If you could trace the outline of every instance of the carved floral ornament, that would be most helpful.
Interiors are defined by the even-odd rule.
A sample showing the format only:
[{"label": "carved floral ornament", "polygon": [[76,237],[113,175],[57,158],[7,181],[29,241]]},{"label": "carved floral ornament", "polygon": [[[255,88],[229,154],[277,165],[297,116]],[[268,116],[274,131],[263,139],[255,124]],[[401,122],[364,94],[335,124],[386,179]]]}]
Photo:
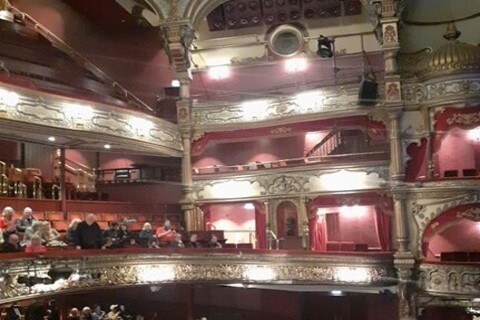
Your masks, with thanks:
[{"label": "carved floral ornament", "polygon": [[284,255],[266,254],[225,254],[204,252],[203,254],[167,255],[139,254],[133,255],[102,255],[66,260],[64,266],[71,269],[71,274],[65,279],[54,279],[48,275],[53,266],[62,263],[61,259],[38,258],[33,260],[2,261],[0,268],[0,301],[6,302],[35,295],[57,293],[63,291],[76,291],[88,288],[178,282],[211,282],[279,283],[299,283],[318,284],[322,283],[351,284],[364,286],[390,282],[393,275],[391,260],[386,257],[350,257],[299,255],[286,259]]},{"label": "carved floral ornament", "polygon": [[450,295],[459,294],[477,295],[480,294],[480,288],[478,284],[480,280],[480,271],[477,266],[454,265],[444,265],[423,263],[420,267],[419,285],[421,289],[432,294],[446,294]]}]

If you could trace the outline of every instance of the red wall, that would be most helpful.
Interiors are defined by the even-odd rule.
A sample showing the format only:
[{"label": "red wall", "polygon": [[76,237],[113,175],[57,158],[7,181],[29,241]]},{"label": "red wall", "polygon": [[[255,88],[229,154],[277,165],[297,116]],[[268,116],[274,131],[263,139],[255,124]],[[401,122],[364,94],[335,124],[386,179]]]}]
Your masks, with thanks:
[{"label": "red wall", "polygon": [[280,159],[302,158],[304,154],[305,142],[305,136],[297,136],[295,137],[286,137],[274,139],[268,138],[260,138],[253,141],[223,143],[219,144],[210,143],[201,156],[193,157],[192,162],[194,167],[201,167],[215,164],[222,165],[228,165],[245,164],[254,161],[272,161]]},{"label": "red wall", "polygon": [[435,254],[440,254],[441,252],[462,251],[480,251],[480,223],[465,219],[462,219],[454,222],[449,226],[432,236],[429,242],[429,256],[430,258]]},{"label": "red wall", "polygon": [[18,150],[18,143],[13,141],[0,140],[0,161],[6,162],[10,162],[20,160],[20,156]]},{"label": "red wall", "polygon": [[109,194],[108,201],[116,201],[131,202],[139,204],[146,203],[154,203],[158,204],[167,203],[178,203],[182,195],[181,184],[177,183],[165,183],[163,184],[139,184],[121,185],[117,184],[113,185],[101,185],[96,189],[100,192],[103,192]]},{"label": "red wall", "polygon": [[459,176],[462,176],[462,169],[476,168],[475,160],[476,156],[475,145],[469,139],[465,130],[454,128],[444,137],[437,155],[438,163],[438,169],[442,177],[445,170],[459,170]]},{"label": "red wall", "polygon": [[157,29],[149,28],[117,32],[102,30],[85,17],[76,12],[63,2],[52,0],[16,0],[14,4],[21,10],[31,15],[43,25],[93,63],[116,81],[131,91],[150,106],[154,108],[156,101],[156,96],[161,92],[163,87],[169,86],[174,73],[169,66],[168,59],[161,47],[160,37]]}]

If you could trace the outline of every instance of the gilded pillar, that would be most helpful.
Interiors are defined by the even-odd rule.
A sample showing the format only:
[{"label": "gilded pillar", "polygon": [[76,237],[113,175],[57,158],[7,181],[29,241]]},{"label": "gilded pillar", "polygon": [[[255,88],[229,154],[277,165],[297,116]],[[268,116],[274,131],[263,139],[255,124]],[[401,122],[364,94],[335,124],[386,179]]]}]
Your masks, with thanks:
[{"label": "gilded pillar", "polygon": [[399,124],[400,112],[392,111],[388,115],[388,120],[390,139],[390,152],[391,156],[390,169],[390,178],[393,183],[402,181],[405,177],[403,161],[401,148],[402,148],[400,133],[400,128]]},{"label": "gilded pillar", "polygon": [[433,178],[434,176],[433,153],[432,155],[433,149],[433,139],[431,127],[430,110],[427,108],[422,109],[422,113],[424,130],[424,137],[427,141],[425,155],[425,168],[426,178],[429,180]]},{"label": "gilded pillar", "polygon": [[191,73],[190,69],[191,65],[190,49],[194,36],[194,31],[189,21],[179,19],[176,13],[177,11],[176,0],[170,4],[170,10],[169,19],[160,27],[161,37],[163,41],[163,46],[171,64],[176,70],[176,76],[180,83],[179,101],[177,101],[177,121],[181,136],[183,149],[182,162],[182,197],[180,202],[184,215],[187,230],[197,230],[200,228],[197,209],[195,206],[193,195],[193,186],[191,156],[192,129],[193,123],[191,119],[191,102],[189,90],[189,85],[191,81]]},{"label": "gilded pillar", "polygon": [[193,184],[191,158],[191,143],[192,139],[191,116],[191,102],[189,98],[189,80],[184,78],[180,80],[180,99],[177,103],[177,120],[181,135],[183,151],[182,160],[182,168],[181,172],[182,182],[182,198],[180,202],[183,211],[187,230],[198,230],[197,210],[194,204],[193,193]]}]

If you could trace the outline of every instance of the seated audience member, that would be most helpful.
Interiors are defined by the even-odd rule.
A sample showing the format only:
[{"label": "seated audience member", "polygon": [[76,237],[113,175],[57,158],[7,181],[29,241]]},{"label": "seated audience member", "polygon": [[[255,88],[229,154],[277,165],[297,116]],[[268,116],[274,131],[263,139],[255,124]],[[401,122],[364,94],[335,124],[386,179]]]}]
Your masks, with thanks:
[{"label": "seated audience member", "polygon": [[4,238],[2,229],[0,229],[0,248],[2,247],[5,242],[5,239]]},{"label": "seated audience member", "polygon": [[166,219],[163,226],[160,226],[156,231],[156,235],[158,239],[161,246],[168,246],[168,245],[172,239],[175,232],[176,231],[171,228],[171,222],[167,219]]},{"label": "seated audience member", "polygon": [[120,248],[124,246],[124,240],[121,236],[119,223],[114,221],[109,223],[109,229],[105,230],[103,235],[105,240],[105,246],[108,248]]},{"label": "seated audience member", "polygon": [[129,320],[133,318],[133,317],[126,309],[124,305],[120,305],[120,307],[119,311],[120,311],[119,315],[120,319],[125,320]]},{"label": "seated audience member", "polygon": [[94,311],[92,315],[92,319],[95,320],[103,320],[106,314],[105,311],[102,310],[100,305],[95,305],[94,307]]},{"label": "seated audience member", "polygon": [[111,305],[110,307],[110,311],[107,315],[107,319],[110,320],[119,320],[121,319],[119,315],[120,315],[120,311],[118,307],[118,305]]},{"label": "seated audience member", "polygon": [[182,240],[182,235],[179,233],[175,233],[172,240],[170,241],[169,246],[169,247],[176,248],[184,248],[185,246]]},{"label": "seated audience member", "polygon": [[96,220],[96,216],[93,214],[88,214],[85,220],[79,223],[76,230],[75,235],[75,245],[77,249],[92,249],[105,248],[103,245],[103,235],[101,230]]},{"label": "seated audience member", "polygon": [[210,248],[222,248],[222,247],[221,243],[219,243],[217,238],[215,234],[212,234],[209,241],[207,245]]},{"label": "seated audience member", "polygon": [[9,235],[7,242],[4,243],[3,248],[3,252],[8,253],[18,252],[22,252],[23,251],[21,246],[20,245],[20,239],[18,235],[14,233],[13,233]]},{"label": "seated audience member", "polygon": [[32,224],[36,219],[33,215],[33,211],[30,207],[26,207],[23,209],[22,216],[18,219],[16,221],[16,227],[19,232],[25,232],[27,228],[31,226]]},{"label": "seated audience member", "polygon": [[3,233],[4,241],[8,240],[9,235],[17,232],[16,227],[15,221],[13,220],[14,212],[13,208],[8,206],[3,209],[2,213],[2,217],[0,217],[0,229],[1,229]]},{"label": "seated audience member", "polygon": [[78,225],[82,220],[78,218],[74,218],[70,223],[66,231],[66,235],[67,245],[74,246],[75,244],[75,235],[76,229]]},{"label": "seated audience member", "polygon": [[156,249],[160,248],[160,245],[158,239],[156,237],[152,237],[149,241],[148,244],[148,248],[156,248]]},{"label": "seated audience member", "polygon": [[197,241],[197,234],[194,233],[190,235],[190,239],[189,240],[186,244],[185,246],[187,247],[196,248],[200,248],[201,246],[200,242]]},{"label": "seated audience member", "polygon": [[127,244],[129,243],[134,244],[134,240],[132,236],[130,231],[128,229],[128,221],[122,221],[120,224],[119,235],[120,239],[122,239],[123,244]]},{"label": "seated audience member", "polygon": [[26,253],[42,253],[46,252],[46,248],[42,243],[40,236],[35,234],[35,235],[32,236],[28,244],[26,245],[25,250]]},{"label": "seated audience member", "polygon": [[45,221],[44,220],[42,229],[40,235],[42,239],[42,242],[44,242],[46,246],[56,247],[63,246],[67,246],[67,244],[59,239],[61,235],[58,231],[51,227],[51,222],[47,221]]},{"label": "seated audience member", "polygon": [[80,320],[93,320],[93,316],[90,307],[86,306],[82,309]]},{"label": "seated audience member", "polygon": [[143,225],[142,229],[139,233],[138,238],[140,246],[144,247],[148,247],[151,240],[151,239],[155,237],[154,233],[153,232],[151,224],[147,222],[146,221]]},{"label": "seated audience member", "polygon": [[33,221],[32,225],[26,229],[23,238],[22,245],[25,245],[29,242],[33,235],[41,235],[42,231],[43,233],[44,226],[44,222],[39,220],[34,220],[36,221]]},{"label": "seated audience member", "polygon": [[69,313],[67,317],[67,320],[80,320],[80,313],[78,309],[76,308],[72,308]]}]

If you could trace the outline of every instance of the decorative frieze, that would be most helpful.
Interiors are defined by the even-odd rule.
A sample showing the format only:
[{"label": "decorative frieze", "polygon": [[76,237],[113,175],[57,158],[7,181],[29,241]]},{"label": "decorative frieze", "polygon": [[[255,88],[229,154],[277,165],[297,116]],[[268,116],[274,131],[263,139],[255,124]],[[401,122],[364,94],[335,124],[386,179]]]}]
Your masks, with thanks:
[{"label": "decorative frieze", "polygon": [[420,265],[419,276],[420,288],[430,294],[435,295],[480,295],[480,288],[478,284],[480,281],[480,269],[475,265],[457,265],[449,264],[447,265],[423,263]]},{"label": "decorative frieze", "polygon": [[[63,135],[57,131],[64,128],[64,136],[74,135],[77,130],[81,135],[88,131],[89,137],[96,137],[100,141],[107,141],[111,139],[122,139],[122,149],[138,150],[134,147],[140,143],[152,144],[152,150],[156,150],[160,153],[167,153],[173,156],[177,156],[181,154],[182,147],[179,133],[176,126],[164,120],[129,110],[104,104],[70,99],[55,95],[27,89],[20,87],[3,85],[0,90],[16,95],[15,103],[7,103],[0,100],[1,109],[0,120],[8,120],[15,121],[15,127],[30,126],[34,124],[41,127],[36,131],[48,134],[48,130],[56,130],[56,135]],[[105,134],[111,137],[106,139]]]},{"label": "decorative frieze", "polygon": [[231,126],[252,126],[255,122],[265,126],[265,122],[280,120],[292,122],[293,121],[300,120],[306,116],[318,115],[320,117],[325,116],[332,116],[340,114],[346,114],[347,110],[349,116],[355,115],[366,114],[368,110],[358,105],[358,85],[345,87],[326,89],[316,92],[305,92],[301,96],[258,101],[253,101],[245,103],[233,104],[229,103],[212,105],[194,105],[193,112],[194,125],[197,131],[208,128],[214,127],[217,131],[227,127],[231,130]]},{"label": "decorative frieze", "polygon": [[207,177],[198,177],[194,182],[194,193],[196,200],[207,201],[249,198],[274,197],[287,195],[292,196],[326,192],[381,189],[386,185],[389,179],[389,169],[386,162],[378,162],[378,166],[361,166],[357,165],[348,167],[327,168],[321,169],[309,166],[309,168],[301,167],[297,170],[287,170],[283,168],[264,170],[259,170],[255,172],[246,172],[245,174],[211,178]]},{"label": "decorative frieze", "polygon": [[[2,260],[0,267],[2,275],[0,282],[0,300],[4,303],[44,294],[53,294],[105,287],[148,284],[175,283],[213,282],[283,284],[327,284],[368,286],[373,285],[387,285],[391,283],[394,276],[391,257],[387,255],[351,256],[325,255],[289,255],[287,259],[285,254],[272,254],[234,253],[225,253],[203,250],[197,253],[186,253],[176,252],[174,255],[156,252],[123,254],[102,254],[72,258],[67,256],[51,257],[36,257],[12,260]],[[60,265],[63,269],[68,268],[72,271],[66,279],[54,280],[47,274],[51,269]]]}]

